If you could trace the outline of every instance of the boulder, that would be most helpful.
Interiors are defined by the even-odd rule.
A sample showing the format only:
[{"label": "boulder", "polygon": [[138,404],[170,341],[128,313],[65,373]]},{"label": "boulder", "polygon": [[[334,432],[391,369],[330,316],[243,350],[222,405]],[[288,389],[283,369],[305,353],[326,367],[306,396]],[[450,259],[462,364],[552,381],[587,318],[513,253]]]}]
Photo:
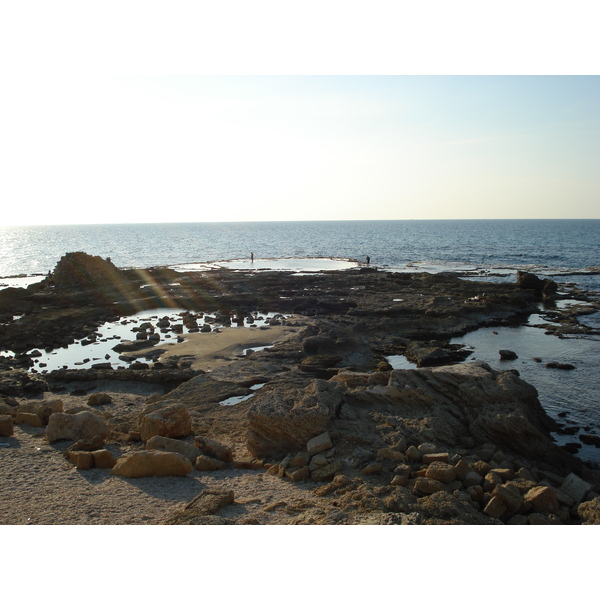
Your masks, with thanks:
[{"label": "boulder", "polygon": [[497,497],[502,501],[509,511],[514,513],[518,512],[522,505],[523,501],[518,488],[514,485],[510,483],[504,483],[496,486],[492,492],[492,497]]},{"label": "boulder", "polygon": [[168,404],[154,403],[145,408],[138,418],[139,429],[142,441],[146,441],[155,436],[159,436],[172,438],[179,437],[187,437],[191,432],[191,421],[190,416],[186,407],[179,403]]},{"label": "boulder", "polygon": [[44,425],[42,419],[38,414],[26,412],[18,412],[14,417],[14,423],[18,425],[24,424],[35,427],[43,427]]},{"label": "boulder", "polygon": [[193,466],[189,460],[177,453],[157,451],[152,450],[150,451],[142,451],[133,453],[118,459],[110,474],[131,478],[155,476],[185,476],[193,470]]},{"label": "boulder", "polygon": [[432,479],[425,477],[417,477],[414,486],[414,490],[423,494],[428,495],[444,490],[444,484],[437,480]]},{"label": "boulder", "polygon": [[146,441],[146,450],[156,450],[170,452],[175,452],[180,454],[189,460],[193,465],[199,456],[202,456],[202,452],[191,444],[182,440],[178,440],[161,436],[155,436]]},{"label": "boulder", "polygon": [[89,411],[85,411],[75,414],[55,413],[50,415],[48,425],[46,428],[46,437],[50,443],[63,439],[71,440],[90,439],[97,435],[103,440],[108,436],[109,430],[104,420]]},{"label": "boulder", "polygon": [[499,350],[500,358],[502,360],[514,360],[518,358],[518,355],[513,351],[504,349],[500,349],[502,350]]},{"label": "boulder", "polygon": [[306,385],[290,384],[278,386],[272,384],[255,395],[254,402],[247,412],[248,423],[247,440],[247,448],[253,456],[260,458],[285,454],[289,452],[296,452],[304,448],[308,441],[328,429],[328,425],[344,401],[343,391],[346,387],[339,384],[317,379]]}]

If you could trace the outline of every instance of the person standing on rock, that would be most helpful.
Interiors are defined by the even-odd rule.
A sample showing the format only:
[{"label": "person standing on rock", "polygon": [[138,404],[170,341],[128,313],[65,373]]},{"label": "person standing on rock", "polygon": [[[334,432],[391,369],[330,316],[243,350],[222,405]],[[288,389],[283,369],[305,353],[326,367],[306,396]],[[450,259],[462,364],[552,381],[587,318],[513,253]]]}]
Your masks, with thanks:
[{"label": "person standing on rock", "polygon": [[251,253],[251,261],[253,264],[254,260],[254,255],[252,251]]},{"label": "person standing on rock", "polygon": [[367,266],[369,266],[370,262],[370,255],[369,257],[367,254],[366,259]]}]

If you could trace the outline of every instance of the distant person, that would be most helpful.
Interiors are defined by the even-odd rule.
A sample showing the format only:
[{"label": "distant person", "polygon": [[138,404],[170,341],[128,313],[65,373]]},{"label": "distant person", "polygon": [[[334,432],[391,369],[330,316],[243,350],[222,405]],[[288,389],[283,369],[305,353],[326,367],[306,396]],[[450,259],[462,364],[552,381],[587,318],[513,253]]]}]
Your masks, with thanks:
[{"label": "distant person", "polygon": [[369,257],[367,254],[366,259],[367,266],[369,266],[370,262],[370,255]]},{"label": "distant person", "polygon": [[254,255],[252,251],[251,253],[251,261],[253,264],[254,260]]}]

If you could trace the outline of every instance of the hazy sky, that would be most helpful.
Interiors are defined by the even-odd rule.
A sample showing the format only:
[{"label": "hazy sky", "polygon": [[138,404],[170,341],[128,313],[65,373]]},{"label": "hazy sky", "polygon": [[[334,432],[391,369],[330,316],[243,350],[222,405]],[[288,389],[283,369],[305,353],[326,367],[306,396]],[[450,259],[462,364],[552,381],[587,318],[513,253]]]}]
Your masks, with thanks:
[{"label": "hazy sky", "polygon": [[355,219],[538,218],[600,218],[600,77],[592,76],[80,76],[38,75],[11,76],[3,102],[4,124],[0,142],[3,170],[0,186],[3,203],[3,224]]}]

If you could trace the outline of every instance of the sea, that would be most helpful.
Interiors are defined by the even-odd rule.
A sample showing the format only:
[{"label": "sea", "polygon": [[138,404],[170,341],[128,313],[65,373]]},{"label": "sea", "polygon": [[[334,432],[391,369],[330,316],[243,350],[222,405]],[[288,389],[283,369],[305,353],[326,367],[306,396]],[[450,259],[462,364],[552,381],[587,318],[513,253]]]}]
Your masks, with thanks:
[{"label": "sea", "polygon": [[[543,278],[550,277],[562,286],[572,284],[600,299],[600,220],[435,220],[247,222],[81,225],[0,227],[0,286],[25,286],[41,279],[66,252],[81,251],[111,259],[116,266],[123,268],[169,266],[179,270],[198,270],[220,267],[247,269],[289,269],[298,271],[355,268],[366,264],[389,272],[453,272],[466,279],[515,282],[517,270],[528,270]],[[600,435],[600,334],[600,313],[578,318],[596,331],[585,335],[551,336],[535,326],[545,321],[544,307],[540,304],[540,313],[521,326],[482,329],[452,340],[474,349],[470,359],[484,360],[496,369],[513,368],[538,389],[540,400],[547,412],[564,426],[573,428],[568,435],[555,435],[556,443],[579,442],[579,434]],[[577,454],[592,465],[600,465],[600,449],[583,443]],[[520,358],[509,363],[499,360],[499,349],[512,349]],[[576,369],[564,371],[545,368],[547,362],[571,363]],[[397,368],[415,368],[405,361],[398,357]],[[562,299],[559,306],[570,303]]]}]

